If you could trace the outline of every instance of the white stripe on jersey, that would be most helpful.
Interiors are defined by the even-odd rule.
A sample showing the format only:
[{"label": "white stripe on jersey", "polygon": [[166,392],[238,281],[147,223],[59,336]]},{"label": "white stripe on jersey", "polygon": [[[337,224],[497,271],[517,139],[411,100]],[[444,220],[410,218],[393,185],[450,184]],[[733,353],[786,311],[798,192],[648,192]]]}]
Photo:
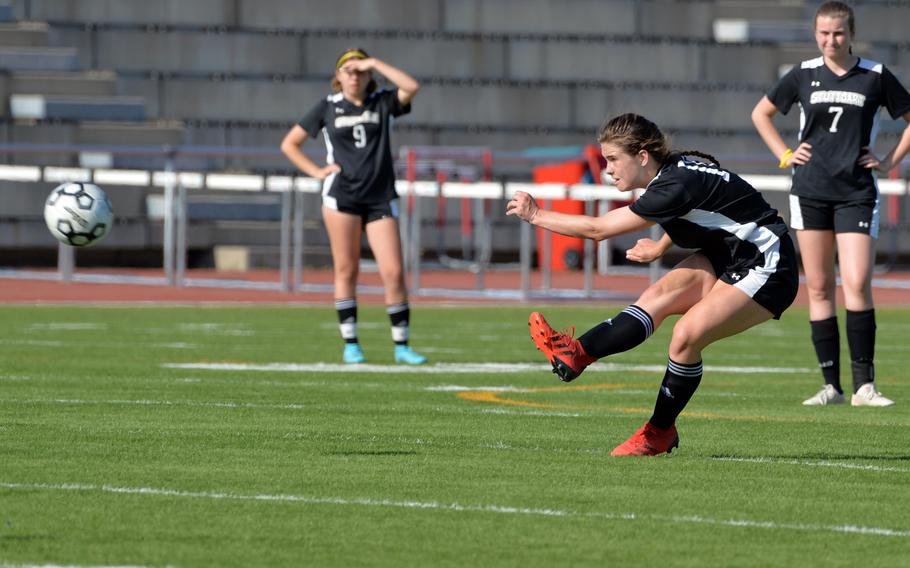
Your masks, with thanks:
[{"label": "white stripe on jersey", "polygon": [[877,239],[879,234],[880,220],[880,197],[877,184],[877,176],[873,176],[876,182],[875,190],[876,194],[875,204],[873,209],[870,230],[870,235],[873,239]]},{"label": "white stripe on jersey", "polygon": [[[327,152],[326,159],[327,164],[335,164],[334,155],[334,148],[327,128],[323,127],[322,131]],[[323,197],[327,196],[328,192],[331,187],[337,173],[333,173],[323,179],[323,186],[322,193]],[[337,209],[337,206],[331,208]]]},{"label": "white stripe on jersey", "polygon": [[720,229],[734,235],[740,240],[754,244],[763,255],[765,262],[763,266],[751,269],[745,278],[734,284],[751,298],[767,281],[770,276],[775,273],[778,264],[780,242],[779,237],[767,228],[762,226],[758,226],[753,222],[742,224],[727,217],[717,212],[695,209],[680,218],[709,229]]},{"label": "white stripe on jersey", "polygon": [[799,196],[792,194],[789,196],[790,206],[790,225],[793,230],[804,230],[804,222],[799,201]]},{"label": "white stripe on jersey", "polygon": [[863,58],[860,58],[858,65],[859,67],[881,74],[883,69],[883,64],[881,63]]},{"label": "white stripe on jersey", "polygon": [[778,236],[765,227],[759,226],[754,222],[743,224],[733,220],[718,212],[696,209],[692,209],[690,212],[680,218],[698,225],[707,229],[720,229],[732,234],[742,241],[752,243],[763,253],[778,241]]},{"label": "white stripe on jersey", "polygon": [[824,61],[823,56],[819,56],[819,57],[808,60],[802,61],[800,65],[801,69],[808,69],[817,68],[824,65]]},{"label": "white stripe on jersey", "polygon": [[764,252],[765,265],[750,269],[747,275],[739,281],[733,285],[741,290],[752,299],[758,291],[776,271],[780,256],[779,250],[780,246],[780,242],[776,237],[772,247]]}]

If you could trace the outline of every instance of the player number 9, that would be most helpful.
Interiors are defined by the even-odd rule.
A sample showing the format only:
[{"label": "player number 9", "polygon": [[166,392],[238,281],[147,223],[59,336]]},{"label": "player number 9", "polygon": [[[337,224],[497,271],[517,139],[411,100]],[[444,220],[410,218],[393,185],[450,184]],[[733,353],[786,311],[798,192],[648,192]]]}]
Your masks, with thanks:
[{"label": "player number 9", "polygon": [[353,127],[353,134],[355,141],[354,147],[358,148],[364,148],[366,145],[366,132],[364,127],[361,123]]}]

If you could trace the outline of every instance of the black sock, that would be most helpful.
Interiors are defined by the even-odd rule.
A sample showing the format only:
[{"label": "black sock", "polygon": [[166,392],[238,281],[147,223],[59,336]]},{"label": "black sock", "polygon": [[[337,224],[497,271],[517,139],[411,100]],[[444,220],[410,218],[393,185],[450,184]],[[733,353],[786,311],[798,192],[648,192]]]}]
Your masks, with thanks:
[{"label": "black sock", "polygon": [[864,311],[846,311],[846,327],[848,344],[850,353],[854,393],[863,385],[874,381],[874,367],[873,363],[876,331],[875,310],[871,309]]},{"label": "black sock", "polygon": [[599,324],[578,338],[587,355],[598,358],[628,350],[644,342],[653,332],[653,320],[649,314],[637,306],[631,304],[618,315]]},{"label": "black sock", "polygon": [[655,405],[654,412],[649,421],[653,425],[659,428],[666,429],[671,427],[696,390],[701,380],[703,371],[703,365],[701,361],[691,364],[675,363],[672,359],[668,361],[668,365]]},{"label": "black sock", "polygon": [[408,302],[391,306],[387,306],[387,312],[390,318],[391,326],[391,331],[393,340],[396,345],[407,345],[409,337],[409,320],[410,312]]},{"label": "black sock", "polygon": [[832,385],[839,393],[843,393],[840,382],[840,343],[837,316],[822,320],[810,321],[811,337],[823,376],[825,384]]},{"label": "black sock", "polygon": [[357,328],[357,303],[355,298],[340,299],[335,301],[335,307],[338,315],[340,332],[342,337],[346,343],[358,343]]}]

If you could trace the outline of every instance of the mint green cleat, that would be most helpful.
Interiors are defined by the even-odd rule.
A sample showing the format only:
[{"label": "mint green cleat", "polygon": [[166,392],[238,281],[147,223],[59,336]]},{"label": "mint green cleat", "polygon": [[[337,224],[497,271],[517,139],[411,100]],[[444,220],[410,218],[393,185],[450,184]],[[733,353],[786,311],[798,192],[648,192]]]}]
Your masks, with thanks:
[{"label": "mint green cleat", "polygon": [[401,364],[416,365],[420,365],[427,362],[427,358],[415,352],[407,345],[395,345],[395,362]]},{"label": "mint green cleat", "polygon": [[365,363],[366,359],[361,347],[358,343],[347,343],[344,348],[343,357],[344,363],[351,364],[356,364]]}]

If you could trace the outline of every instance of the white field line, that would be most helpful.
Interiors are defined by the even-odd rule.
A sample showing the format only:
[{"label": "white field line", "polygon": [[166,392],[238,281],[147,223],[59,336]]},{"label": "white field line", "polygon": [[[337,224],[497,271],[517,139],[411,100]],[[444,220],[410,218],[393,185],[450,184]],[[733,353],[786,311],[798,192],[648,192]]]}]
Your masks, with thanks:
[{"label": "white field line", "polygon": [[150,567],[135,565],[101,565],[97,566],[91,565],[68,565],[46,564],[37,565],[27,564],[0,564],[0,568],[152,568]]},{"label": "white field line", "polygon": [[93,400],[71,399],[27,399],[21,400],[13,399],[1,400],[0,404],[49,404],[72,405],[114,405],[123,406],[127,405],[148,406],[178,406],[208,408],[243,408],[286,409],[297,410],[306,408],[303,404],[266,404],[223,402],[172,401],[166,400]]},{"label": "white field line", "polygon": [[[222,371],[304,372],[335,373],[447,374],[489,374],[552,371],[550,364],[508,363],[439,363],[432,365],[418,366],[363,364],[354,365],[330,363],[203,363],[164,363],[161,367],[168,368]],[[704,371],[743,374],[792,374],[817,372],[812,368],[745,366],[706,366]],[[605,363],[597,363],[586,369],[586,373],[597,372],[638,371],[663,373],[667,367],[660,365],[648,365]]]},{"label": "white field line", "polygon": [[34,323],[26,327],[26,331],[71,331],[98,330],[107,329],[108,325],[104,323],[78,322],[62,322],[58,323]]},{"label": "white field line", "polygon": [[906,468],[860,464],[855,464],[840,462],[799,460],[795,459],[791,460],[768,458],[761,457],[757,458],[715,457],[711,460],[720,461],[777,465],[790,465],[812,467],[832,468],[854,470],[878,472],[905,473],[910,473],[910,468]]},{"label": "white field line", "polygon": [[527,410],[523,411],[501,408],[487,408],[480,411],[483,414],[534,416],[559,417],[582,417],[584,414],[556,411]]},{"label": "white field line", "polygon": [[150,568],[150,567],[135,565],[101,565],[97,566],[89,565],[68,565],[46,564],[39,565],[23,564],[0,564],[0,568]]},{"label": "white field line", "polygon": [[50,340],[22,340],[2,339],[0,341],[0,345],[30,345],[35,346],[56,347],[65,345],[62,341]]},{"label": "white field line", "polygon": [[757,529],[858,534],[886,537],[910,538],[910,530],[851,525],[832,525],[797,523],[785,523],[745,519],[724,519],[692,515],[666,515],[600,511],[578,511],[544,508],[522,507],[488,504],[467,505],[456,503],[443,503],[432,501],[406,501],[389,499],[324,497],[286,494],[261,494],[247,495],[222,492],[199,492],[147,487],[123,487],[108,485],[80,484],[43,484],[0,482],[0,487],[15,490],[76,491],[148,496],[224,500],[293,503],[312,505],[354,506],[427,510],[463,513],[480,513],[608,520],[615,521],[653,521],[680,524],[697,524]]}]

